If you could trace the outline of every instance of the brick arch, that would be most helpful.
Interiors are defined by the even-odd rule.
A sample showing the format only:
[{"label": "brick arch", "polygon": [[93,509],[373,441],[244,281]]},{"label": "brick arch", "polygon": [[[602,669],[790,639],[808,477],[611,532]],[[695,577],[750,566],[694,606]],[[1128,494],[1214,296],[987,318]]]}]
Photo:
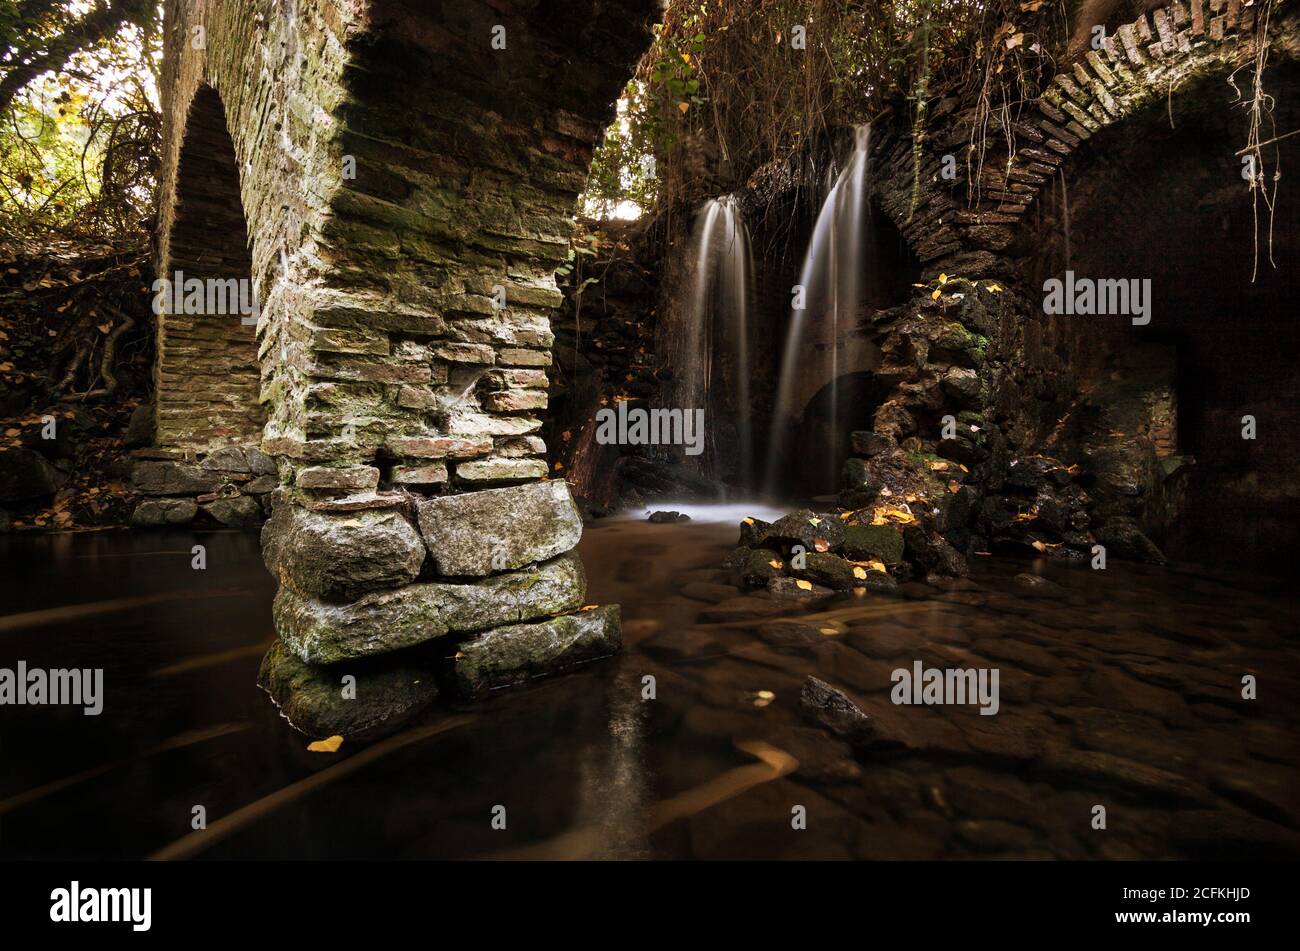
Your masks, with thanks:
[{"label": "brick arch", "polygon": [[[990,117],[987,151],[978,181],[968,181],[963,157],[971,136],[972,114],[959,113],[940,123],[923,152],[919,184],[916,188],[911,137],[898,131],[881,137],[873,157],[881,173],[876,180],[879,204],[892,216],[931,277],[942,271],[974,277],[1013,277],[1011,263],[1001,256],[1019,236],[1021,220],[1040,198],[1041,191],[1093,134],[1151,107],[1189,80],[1212,74],[1226,75],[1254,57],[1255,10],[1235,0],[1175,0],[1167,5],[1122,26],[1106,38],[1103,49],[1090,52],[1054,77],[1043,94],[1005,128],[998,116]],[[1300,55],[1300,14],[1292,7],[1275,12],[1270,39],[1274,53],[1290,60]],[[945,181],[941,174],[947,155],[957,159],[957,181]],[[1004,138],[1009,134],[1016,144],[1009,158]]]}]

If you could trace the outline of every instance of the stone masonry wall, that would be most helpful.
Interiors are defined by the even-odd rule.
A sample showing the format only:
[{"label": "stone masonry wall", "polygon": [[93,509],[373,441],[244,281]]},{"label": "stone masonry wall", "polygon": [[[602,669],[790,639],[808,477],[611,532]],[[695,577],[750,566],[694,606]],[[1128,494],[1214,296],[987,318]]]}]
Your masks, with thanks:
[{"label": "stone masonry wall", "polygon": [[[276,461],[280,483],[262,540],[267,563],[282,585],[275,604],[276,627],[295,664],[343,663],[449,636],[458,641],[455,680],[467,694],[523,679],[618,647],[617,608],[578,611],[586,594],[581,564],[571,552],[582,528],[565,482],[548,479],[540,430],[552,338],[548,314],[560,301],[553,274],[567,254],[575,207],[594,145],[648,37],[649,3],[451,2],[437,5],[403,0],[185,0],[168,11],[164,193],[173,195],[184,105],[204,82],[222,97],[239,162],[253,273],[263,302],[257,337],[266,425],[260,448]],[[197,25],[207,28],[204,50],[189,42]],[[175,217],[171,198],[163,207],[163,235]]]}]

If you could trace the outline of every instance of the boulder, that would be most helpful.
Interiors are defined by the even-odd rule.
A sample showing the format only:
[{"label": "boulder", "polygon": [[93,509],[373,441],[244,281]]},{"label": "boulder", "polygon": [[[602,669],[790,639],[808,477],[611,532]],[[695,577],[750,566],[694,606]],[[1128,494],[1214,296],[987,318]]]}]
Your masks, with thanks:
[{"label": "boulder", "polygon": [[854,567],[845,560],[836,555],[814,551],[803,556],[803,568],[796,567],[796,559],[791,560],[791,572],[794,577],[838,591],[849,591],[859,583],[855,576]]},{"label": "boulder", "polygon": [[342,515],[313,512],[287,502],[277,505],[262,531],[263,555],[269,569],[280,581],[306,596],[336,601],[349,601],[375,589],[396,588],[417,579],[427,552],[416,529],[395,509],[363,511]]},{"label": "boulder", "polygon": [[510,570],[553,558],[574,548],[582,535],[582,520],[565,481],[553,480],[502,488],[422,500],[418,506],[418,525],[440,576],[485,576],[497,571]]},{"label": "boulder", "polygon": [[741,549],[736,553],[747,552],[743,557],[745,561],[741,562],[743,581],[754,586],[765,586],[773,578],[785,574],[785,568],[781,555],[773,549]]},{"label": "boulder", "polygon": [[148,495],[198,495],[217,491],[226,481],[222,473],[173,461],[157,460],[145,460],[137,463],[132,469],[131,480],[137,490]]},{"label": "boulder", "polygon": [[193,521],[198,511],[198,505],[194,500],[186,498],[153,498],[142,500],[136,507],[131,516],[131,525],[146,527],[187,524]]},{"label": "boulder", "polygon": [[618,605],[607,605],[534,624],[521,624],[495,628],[462,643],[453,662],[452,677],[459,693],[467,697],[479,696],[489,690],[514,685],[538,677],[553,674],[572,666],[616,653],[621,647],[620,614]]},{"label": "boulder", "polygon": [[803,546],[806,551],[830,550],[843,543],[843,522],[835,515],[820,515],[806,509],[796,511],[783,517],[772,524],[761,537],[761,545],[770,548],[789,548],[797,544]]},{"label": "boulder", "polygon": [[585,574],[577,554],[567,554],[542,565],[469,583],[428,582],[367,594],[348,604],[333,604],[302,595],[287,585],[280,588],[272,607],[278,635],[300,659],[308,663],[326,664],[398,650],[452,633],[468,633],[570,611],[581,606],[586,587]]},{"label": "boulder", "polygon": [[51,495],[61,487],[66,478],[39,453],[22,446],[15,446],[0,449],[0,502],[17,502]]},{"label": "boulder", "polygon": [[203,511],[223,525],[234,528],[243,528],[261,525],[264,520],[264,513],[261,505],[256,499],[245,496],[234,496],[234,497],[218,499],[203,506]]},{"label": "boulder", "polygon": [[772,523],[751,517],[747,517],[739,523],[740,535],[738,543],[740,546],[750,548],[758,546]]},{"label": "boulder", "polygon": [[[390,732],[430,705],[438,695],[434,671],[408,659],[357,662],[347,667],[323,668],[304,663],[278,640],[264,657],[258,676],[258,685],[267,692],[290,725],[308,736],[322,738],[338,735],[351,740],[370,739]],[[355,677],[355,696],[344,697],[342,678],[345,674]]]},{"label": "boulder", "polygon": [[890,525],[846,525],[844,529],[844,539],[837,551],[846,558],[856,560],[878,560],[888,566],[898,565],[903,559],[904,543],[901,533]]}]

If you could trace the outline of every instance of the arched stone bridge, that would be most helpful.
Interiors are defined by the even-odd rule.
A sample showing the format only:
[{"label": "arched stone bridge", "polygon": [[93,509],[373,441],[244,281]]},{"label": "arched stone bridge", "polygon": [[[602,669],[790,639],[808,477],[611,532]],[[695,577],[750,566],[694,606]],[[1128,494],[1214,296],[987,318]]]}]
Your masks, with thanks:
[{"label": "arched stone bridge", "polygon": [[[552,339],[547,313],[560,301],[553,274],[569,253],[572,213],[597,140],[650,37],[651,0],[449,0],[181,0],[167,4],[163,77],[164,145],[157,259],[162,278],[221,282],[225,313],[173,291],[158,319],[157,446],[135,481],[156,494],[242,483],[242,499],[208,500],[234,519],[273,484],[273,515],[263,533],[264,553],[280,584],[274,615],[280,637],[302,661],[325,663],[396,649],[442,634],[478,635],[458,646],[455,675],[469,693],[607,652],[618,643],[617,607],[586,610],[583,568],[572,551],[582,527],[565,482],[548,482],[540,429]],[[257,312],[232,305],[240,277],[256,285]]]}]

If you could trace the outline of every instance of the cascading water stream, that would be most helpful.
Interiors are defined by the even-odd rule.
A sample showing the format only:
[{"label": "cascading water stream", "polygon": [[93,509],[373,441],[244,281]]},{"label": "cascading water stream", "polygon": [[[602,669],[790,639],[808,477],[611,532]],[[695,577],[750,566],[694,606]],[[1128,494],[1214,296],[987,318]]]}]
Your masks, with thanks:
[{"label": "cascading water stream", "polygon": [[[673,405],[684,407],[706,406],[713,381],[713,346],[719,330],[726,357],[735,376],[736,424],[738,435],[738,471],[742,481],[752,478],[753,470],[750,395],[749,337],[749,314],[753,268],[749,236],[735,196],[729,195],[707,201],[699,213],[695,230],[695,271],[688,325],[677,338],[676,380]],[[712,447],[712,465],[717,468],[716,447]],[[717,432],[711,424],[708,432]]]},{"label": "cascading water stream", "polygon": [[[765,478],[765,493],[775,497],[790,429],[794,422],[796,386],[802,374],[808,372],[809,354],[818,343],[829,349],[832,381],[838,377],[840,322],[851,327],[860,302],[864,261],[864,229],[868,200],[870,125],[854,128],[854,149],[823,202],[800,272],[799,285],[803,290],[803,307],[792,306],[774,409]],[[832,428],[838,425],[838,398],[832,390],[830,411]]]}]

